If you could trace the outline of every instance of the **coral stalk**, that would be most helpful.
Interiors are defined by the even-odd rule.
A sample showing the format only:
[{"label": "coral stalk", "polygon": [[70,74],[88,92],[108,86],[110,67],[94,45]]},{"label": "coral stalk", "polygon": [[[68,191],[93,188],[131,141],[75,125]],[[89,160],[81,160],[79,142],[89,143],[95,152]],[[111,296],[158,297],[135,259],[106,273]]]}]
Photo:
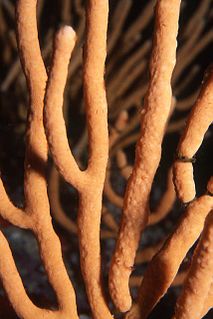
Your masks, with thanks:
[{"label": "coral stalk", "polygon": [[124,199],[124,205],[120,231],[115,251],[111,265],[109,280],[109,287],[112,298],[117,308],[123,312],[127,311],[131,306],[131,298],[128,283],[130,274],[132,270],[141,232],[145,227],[148,221],[148,204],[149,196],[153,179],[160,160],[161,152],[161,145],[168,117],[169,117],[172,95],[170,83],[173,69],[175,64],[176,46],[176,42],[180,5],[180,1],[161,0],[157,2],[156,13],[156,22],[154,42],[150,67],[150,81],[148,91],[145,98],[145,111],[142,115],[141,124],[141,133],[136,148],[136,157],[133,171],[129,179]]},{"label": "coral stalk", "polygon": [[[43,105],[46,82],[47,77],[39,46],[36,18],[36,7],[37,1],[33,0],[19,0],[17,3],[17,21],[18,43],[23,67],[28,85],[30,96],[30,104],[28,118],[28,124],[26,146],[24,188],[25,201],[23,210],[18,210],[15,206],[11,209],[10,213],[5,215],[5,206],[9,206],[13,205],[9,200],[4,189],[1,194],[6,203],[1,203],[3,210],[3,216],[21,227],[21,215],[23,218],[23,227],[28,228],[32,230],[39,244],[41,258],[50,283],[56,295],[60,309],[54,311],[43,310],[32,304],[25,291],[20,277],[16,268],[7,242],[2,234],[0,240],[4,256],[1,261],[0,268],[0,274],[4,287],[11,302],[16,312],[20,318],[29,319],[33,317],[44,318],[67,318],[71,316],[74,318],[78,318],[74,291],[63,262],[60,242],[53,228],[50,215],[45,172],[47,161],[47,144],[43,124]],[[15,216],[10,219],[10,214],[15,211]],[[13,290],[15,281],[17,289]],[[0,187],[3,188],[2,182]]]},{"label": "coral stalk", "polygon": [[197,100],[191,112],[185,129],[180,141],[177,151],[177,159],[174,164],[174,179],[175,185],[179,199],[185,203],[189,202],[193,200],[196,194],[193,172],[193,166],[194,156],[197,151],[202,143],[205,134],[211,124],[213,120],[213,68],[208,73],[205,80],[202,88]]},{"label": "coral stalk", "polygon": [[184,284],[183,290],[177,302],[176,307],[175,314],[173,319],[200,319],[204,304],[205,301],[208,297],[213,277],[213,211],[209,213],[206,219],[203,232],[201,238],[195,251],[189,273]]},{"label": "coral stalk", "polygon": [[[142,284],[139,290],[137,304],[133,305],[133,306],[126,318],[131,319],[145,319],[160,299],[166,292],[176,275],[179,267],[183,259],[190,248],[196,241],[202,231],[206,217],[213,207],[213,197],[208,195],[203,195],[190,204],[187,209],[174,232],[169,237],[158,253],[157,253],[148,266],[143,278]],[[176,252],[174,256],[174,251]]]},{"label": "coral stalk", "polygon": [[[69,57],[71,52],[67,51],[62,60],[58,60],[57,51],[55,53],[48,83],[45,101],[46,105],[45,110],[45,124],[48,141],[52,155],[57,167],[64,178],[79,191],[78,231],[80,246],[81,267],[91,308],[95,319],[101,319],[112,318],[105,301],[102,289],[101,278],[100,235],[100,225],[102,202],[102,196],[108,158],[108,138],[107,115],[107,106],[105,89],[104,84],[104,75],[106,52],[106,40],[108,17],[108,1],[103,0],[101,1],[90,0],[87,2],[86,17],[86,42],[84,50],[84,67],[83,71],[84,89],[84,93],[87,115],[89,143],[89,153],[88,168],[84,171],[80,170],[70,150],[66,134],[66,130],[62,113],[63,95],[68,69]],[[60,42],[56,48],[60,49]]]}]

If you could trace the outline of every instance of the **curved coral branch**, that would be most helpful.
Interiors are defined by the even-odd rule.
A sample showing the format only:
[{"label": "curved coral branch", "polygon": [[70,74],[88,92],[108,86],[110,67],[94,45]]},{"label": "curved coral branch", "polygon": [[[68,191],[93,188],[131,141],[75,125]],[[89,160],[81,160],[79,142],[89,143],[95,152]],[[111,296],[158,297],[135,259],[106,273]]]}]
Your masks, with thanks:
[{"label": "curved coral branch", "polygon": [[30,229],[32,226],[30,218],[23,210],[16,207],[10,200],[6,192],[3,184],[1,178],[0,180],[0,213],[1,217],[16,226],[23,228]]},{"label": "curved coral branch", "polygon": [[136,265],[139,264],[149,262],[153,257],[160,249],[165,241],[166,240],[161,240],[160,242],[156,244],[149,247],[146,247],[138,251],[138,252],[135,259],[135,263]]},{"label": "curved coral branch", "polygon": [[[179,286],[183,285],[184,281],[185,280],[188,273],[188,268],[187,270],[179,272],[177,274],[175,278],[171,284],[171,287]],[[133,287],[140,287],[143,279],[143,277],[139,276],[131,276],[130,279],[130,286]]]},{"label": "curved coral branch", "polygon": [[123,150],[121,149],[119,149],[116,154],[116,158],[118,167],[120,169],[122,177],[123,176],[127,181],[128,179],[131,174],[133,167],[130,165],[128,165],[127,159],[125,154]]}]

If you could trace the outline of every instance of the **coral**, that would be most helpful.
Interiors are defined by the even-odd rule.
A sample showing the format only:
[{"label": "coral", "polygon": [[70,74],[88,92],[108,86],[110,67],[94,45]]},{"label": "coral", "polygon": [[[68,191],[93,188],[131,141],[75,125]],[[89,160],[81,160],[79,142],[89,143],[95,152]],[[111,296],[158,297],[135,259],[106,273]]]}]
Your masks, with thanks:
[{"label": "coral", "polygon": [[[213,179],[209,168],[202,190],[197,179],[202,180],[200,152],[211,134],[212,110],[212,67],[206,71],[199,94],[198,83],[205,66],[193,64],[202,52],[207,52],[213,31],[207,27],[211,16],[210,0],[204,0],[192,9],[190,19],[181,20],[189,8],[185,1],[153,0],[144,5],[136,4],[131,0],[109,1],[87,0],[85,8],[81,0],[65,1],[58,5],[57,18],[66,24],[57,31],[52,45],[52,39],[55,32],[54,17],[49,26],[44,23],[45,12],[55,5],[55,1],[17,0],[15,18],[11,1],[5,0],[0,3],[0,40],[5,49],[0,54],[3,62],[0,88],[1,94],[2,118],[18,121],[14,128],[15,136],[22,139],[26,121],[24,171],[20,170],[14,156],[4,156],[8,138],[1,137],[2,173],[9,158],[13,168],[7,177],[14,182],[13,188],[20,184],[23,173],[23,196],[18,195],[18,201],[14,198],[3,173],[0,180],[0,250],[0,281],[11,305],[19,318],[81,318],[82,310],[81,300],[82,283],[78,286],[79,264],[93,319],[120,317],[131,319],[148,318],[152,311],[170,287],[183,286],[175,307],[173,318],[202,318],[212,306],[212,242]],[[5,229],[10,224],[25,230],[33,235],[38,244],[40,259],[56,300],[55,304],[35,302],[33,296],[28,294],[11,251]],[[74,216],[68,216],[62,197],[61,186],[65,189],[63,179],[67,184],[67,200]],[[18,47],[21,64],[17,56],[14,31],[5,32],[11,25],[12,18],[16,21]],[[14,90],[13,97],[18,93],[17,103],[11,111],[7,109],[10,90]],[[168,139],[176,139],[181,130],[182,135],[175,151],[176,145],[165,151],[165,144]],[[155,4],[155,24],[152,43],[148,37]],[[182,202],[183,216],[172,218],[170,212],[177,214],[177,198]],[[70,259],[64,262],[67,247],[64,238],[68,236],[72,251]],[[76,238],[79,242],[80,265],[77,261]],[[164,232],[161,227],[170,217],[172,221]],[[28,111],[25,107],[27,90],[29,94]],[[26,84],[20,71],[21,65],[26,79]],[[145,72],[149,64],[149,80]],[[18,179],[14,178],[13,169],[17,172]],[[82,93],[81,74],[83,79],[83,95]],[[51,158],[48,162],[48,151]],[[65,84],[71,80],[71,85]],[[137,298],[132,302],[137,292]],[[73,25],[75,31],[68,24]]]}]

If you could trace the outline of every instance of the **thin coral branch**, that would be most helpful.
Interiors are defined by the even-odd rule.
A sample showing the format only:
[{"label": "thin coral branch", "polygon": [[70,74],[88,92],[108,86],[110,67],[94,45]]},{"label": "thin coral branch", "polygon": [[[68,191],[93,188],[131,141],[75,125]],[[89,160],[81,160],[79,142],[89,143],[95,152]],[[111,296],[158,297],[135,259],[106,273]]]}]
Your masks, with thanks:
[{"label": "thin coral branch", "polygon": [[130,8],[132,4],[132,0],[123,0],[125,1],[121,1],[117,4],[115,12],[113,16],[112,26],[113,30],[111,37],[109,38],[108,45],[108,55],[112,51],[119,37],[124,24],[127,16],[130,10]]},{"label": "thin coral branch", "polygon": [[[134,91],[129,94],[123,94],[123,96],[120,100],[118,99],[116,105],[117,103],[117,106],[114,111],[111,107],[110,115],[110,118],[116,118],[121,111],[124,110],[128,110],[134,106],[135,106],[138,104],[142,105],[141,104],[142,98],[143,98],[145,93],[147,90],[147,85],[146,83],[141,86],[139,83],[139,85]],[[140,123],[140,116],[138,115],[137,123],[133,125],[136,127],[136,125]]]},{"label": "thin coral branch", "polygon": [[144,30],[150,21],[153,15],[153,9],[156,3],[156,0],[150,0],[144,9],[143,18],[142,20],[141,16],[139,16],[130,27],[126,33],[124,37],[124,43],[133,42],[134,42],[133,39],[143,30]]},{"label": "thin coral branch", "polygon": [[110,167],[108,164],[108,173],[107,171],[104,187],[104,192],[105,196],[109,199],[111,203],[117,207],[122,208],[123,206],[123,197],[117,194],[113,189],[111,185],[110,176]]},{"label": "thin coral branch", "polygon": [[181,111],[185,111],[189,109],[193,105],[196,100],[198,96],[198,92],[197,90],[185,98],[177,102],[176,110]]},{"label": "thin coral branch", "polygon": [[131,72],[126,75],[125,81],[119,83],[118,89],[113,92],[110,102],[111,106],[115,101],[115,100],[122,96],[126,90],[132,86],[135,80],[137,80],[137,78],[142,75],[147,65],[146,61],[138,61],[138,64],[136,64]]},{"label": "thin coral branch", "polygon": [[156,210],[149,216],[149,225],[152,225],[157,223],[167,216],[173,206],[174,202],[175,202],[176,196],[175,190],[173,182],[173,175],[172,168],[170,168],[168,173],[167,182],[167,188],[162,197],[160,201],[157,206]]},{"label": "thin coral branch", "polygon": [[118,232],[118,226],[114,218],[112,213],[105,207],[103,207],[102,214],[102,220],[104,221],[105,225],[109,227],[111,229],[116,233]]},{"label": "thin coral branch", "polygon": [[130,165],[128,165],[127,157],[122,149],[121,149],[117,151],[116,156],[117,163],[118,167],[120,170],[122,176],[127,180],[131,174],[133,167]]},{"label": "thin coral branch", "polygon": [[[183,285],[184,281],[185,280],[188,273],[188,270],[184,271],[182,271],[177,274],[175,278],[171,284],[171,287],[174,287]],[[130,286],[133,287],[140,287],[141,283],[142,283],[143,277],[139,276],[131,276],[130,279]]]},{"label": "thin coral branch", "polygon": [[185,32],[183,33],[183,37],[188,38],[186,37],[191,37],[192,33],[193,35],[194,30],[197,26],[198,25],[198,21],[200,21],[200,17],[204,17],[208,11],[210,2],[212,0],[203,0],[200,4],[198,8],[194,13],[190,20],[185,29]]},{"label": "thin coral branch", "polygon": [[174,91],[175,96],[177,96],[186,88],[190,85],[193,79],[194,78],[195,78],[198,73],[200,69],[198,65],[194,65],[189,71],[186,77],[175,86]]},{"label": "thin coral branch", "polygon": [[[0,86],[0,90],[4,92],[5,91],[7,91],[14,81],[19,75],[21,72],[21,67],[20,60],[18,57],[13,63],[11,67],[10,68],[8,73],[3,81]],[[48,32],[46,39],[46,44],[42,50],[42,56],[45,58],[50,54],[52,47],[50,40],[50,39],[52,36],[52,31]],[[21,86],[22,84],[23,86],[24,78],[20,77],[19,82],[21,82]]]},{"label": "thin coral branch", "polygon": [[158,243],[150,247],[148,247],[144,248],[139,251],[138,252],[135,259],[135,263],[136,265],[139,264],[149,262],[154,256],[162,247],[165,240],[164,241],[160,241],[160,243]]},{"label": "thin coral branch", "polygon": [[[111,165],[110,160],[108,163],[105,181],[104,188],[104,192],[105,196],[109,199],[111,203],[120,208],[124,207],[123,206],[123,198],[114,191],[110,181],[111,175],[110,173],[111,169]],[[110,136],[109,138],[109,142],[110,150],[114,146],[119,139],[121,134],[125,128],[128,119],[128,115],[126,111],[122,111],[119,115],[117,120],[115,124],[115,127],[111,128]]]},{"label": "thin coral branch", "polygon": [[210,44],[213,35],[213,31],[211,30],[207,32],[206,32],[204,36],[203,36],[195,47],[193,47],[189,54],[182,60],[178,63],[174,71],[173,78],[173,83],[176,84],[179,80],[182,73],[186,67],[188,65],[192,63],[192,62],[201,51]]},{"label": "thin coral branch", "polygon": [[[150,49],[151,45],[150,41],[146,41],[143,46],[131,55],[131,56],[124,66],[123,65],[109,82],[108,89],[108,96],[111,102],[112,103],[121,93],[119,92],[124,92],[129,85],[130,82],[131,84],[132,79],[134,80],[138,75],[139,74],[141,75],[145,66],[145,64],[139,67],[138,67],[144,57]],[[123,79],[128,77],[128,81],[127,85],[125,80],[125,84],[122,88],[121,84]],[[131,81],[129,77],[132,72],[131,77]],[[135,65],[137,67],[134,69]]]},{"label": "thin coral branch", "polygon": [[69,218],[68,218],[63,209],[60,202],[59,193],[59,181],[60,177],[58,172],[54,165],[53,165],[51,169],[48,185],[48,191],[50,203],[51,211],[53,216],[58,223],[68,231],[74,234],[77,234],[77,227],[75,222],[74,222]]},{"label": "thin coral branch", "polygon": [[200,36],[203,30],[205,25],[204,21],[200,21],[196,26],[196,27],[193,32],[193,33],[190,37],[178,51],[177,54],[177,63],[186,57],[186,56],[193,47]]}]

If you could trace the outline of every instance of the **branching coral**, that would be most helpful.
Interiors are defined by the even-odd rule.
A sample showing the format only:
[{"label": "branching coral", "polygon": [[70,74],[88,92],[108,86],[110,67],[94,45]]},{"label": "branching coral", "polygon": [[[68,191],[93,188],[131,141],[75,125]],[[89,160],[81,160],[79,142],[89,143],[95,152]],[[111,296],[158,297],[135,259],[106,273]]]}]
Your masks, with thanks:
[{"label": "branching coral", "polygon": [[[1,181],[1,205],[0,210],[3,217],[15,225],[24,228],[32,230],[36,237],[39,245],[41,257],[50,282],[57,296],[60,309],[56,312],[40,309],[31,302],[27,295],[14,263],[10,249],[6,240],[1,231],[1,249],[3,253],[0,262],[0,273],[4,288],[15,310],[20,318],[30,318],[34,317],[47,318],[59,318],[62,314],[64,318],[68,318],[71,314],[73,318],[78,318],[74,291],[62,260],[61,247],[59,240],[54,231],[51,221],[45,174],[45,170],[47,159],[47,144],[43,126],[43,103],[47,76],[41,55],[38,40],[36,16],[36,1],[24,1],[20,0],[17,4],[17,13],[18,43],[24,71],[25,73],[30,95],[30,104],[28,116],[28,125],[26,146],[25,169],[24,187],[25,197],[25,202],[24,209],[18,209],[11,203],[7,195]],[[12,286],[15,282],[16,289]],[[33,46],[30,44],[33,40]]]},{"label": "branching coral", "polygon": [[[112,318],[104,299],[101,284],[100,242],[99,235],[101,214],[102,194],[108,157],[107,105],[104,84],[104,70],[106,51],[106,38],[108,15],[108,5],[106,1],[97,2],[93,1],[88,1],[87,14],[87,31],[84,55],[84,70],[83,74],[84,84],[84,91],[87,113],[90,156],[89,154],[88,168],[83,172],[79,169],[75,160],[69,150],[68,142],[62,116],[63,92],[67,75],[67,69],[72,48],[70,47],[66,48],[63,42],[63,38],[56,43],[56,48],[47,86],[45,101],[46,106],[45,111],[45,124],[47,136],[51,152],[55,162],[60,172],[69,183],[76,187],[79,192],[80,197],[78,219],[78,231],[80,244],[81,266],[91,307],[95,318]],[[65,51],[62,57],[60,53],[65,47]],[[67,46],[70,44],[67,40]]]},{"label": "branching coral", "polygon": [[[109,273],[109,291],[116,308],[122,312],[130,311],[123,317],[130,319],[146,319],[170,286],[184,285],[175,308],[174,319],[202,318],[213,304],[212,281],[212,244],[213,178],[209,179],[205,192],[196,198],[193,174],[194,156],[204,139],[204,135],[212,121],[212,69],[208,71],[199,95],[195,89],[180,100],[179,95],[192,80],[199,68],[193,67],[185,80],[180,81],[184,69],[199,52],[208,45],[212,32],[204,31],[204,23],[197,24],[198,18],[207,15],[209,0],[203,1],[199,6],[199,15],[195,12],[183,33],[176,64],[176,43],[179,15],[182,9],[180,0],[171,1],[167,0],[150,1],[144,9],[144,20],[139,16],[131,26],[127,22],[126,31],[119,41],[119,37],[131,11],[132,1],[120,1],[115,7],[109,27],[108,60],[105,77],[105,64],[107,48],[108,1],[87,0],[85,20],[82,1],[64,1],[61,17],[66,23],[73,19],[73,10],[82,18],[77,23],[77,38],[71,26],[61,27],[55,36],[51,65],[47,72],[44,64],[38,39],[37,21],[41,19],[45,1],[40,1],[36,11],[37,0],[18,0],[16,12],[18,47],[30,97],[30,103],[27,120],[26,149],[24,171],[24,201],[23,208],[14,205],[7,194],[4,184],[0,178],[0,216],[14,225],[31,231],[37,239],[43,264],[49,281],[56,296],[58,305],[56,310],[42,309],[35,305],[28,296],[16,267],[9,245],[2,231],[0,231],[0,278],[6,293],[15,311],[20,318],[78,318],[75,293],[63,262],[60,242],[53,228],[49,207],[60,224],[79,239],[81,269],[93,318],[99,319],[113,318],[112,308],[105,295],[104,289],[106,280],[102,276],[100,239],[117,238],[116,246]],[[159,196],[155,210],[149,202],[155,175],[162,157],[161,150],[164,136],[183,127],[185,119],[181,118],[176,122],[170,122],[174,112],[185,112],[197,97],[196,102],[190,114],[178,147],[172,172],[171,163],[167,165],[167,183],[163,195]],[[79,51],[83,42],[84,19],[87,23],[83,53],[83,86],[87,128],[78,139],[74,149],[68,138],[67,127],[69,94],[73,94],[79,103],[80,114],[84,111],[83,103],[77,97],[81,92],[81,81],[80,76],[73,82],[70,90],[65,91],[66,81],[75,74],[80,75],[82,57]],[[137,252],[142,232],[149,226],[154,226],[168,215],[176,199],[176,192],[180,200],[185,203],[185,210],[176,227],[166,240],[162,238],[158,243]],[[60,202],[59,175],[79,193],[79,204],[77,223],[66,215]],[[152,9],[156,1],[154,37],[151,56],[149,85],[141,75],[145,70],[151,43],[147,38],[140,46],[140,33],[147,28],[152,17]],[[16,60],[1,86],[3,92],[18,75],[16,84],[20,86],[23,80],[18,74],[19,65]],[[118,167],[123,186],[127,182],[124,197],[113,187],[113,165]],[[190,265],[178,272],[183,259],[198,239]],[[135,162],[131,164],[125,147],[136,141]],[[134,268],[146,261],[148,265],[143,276],[131,275]],[[50,172],[48,197],[46,172],[49,147],[53,162]],[[112,207],[124,209],[119,226]],[[88,163],[86,167],[82,160],[87,141],[87,134],[89,147]],[[139,287],[137,300],[132,306],[131,287]],[[11,47],[3,58],[6,64],[12,61]],[[4,6],[9,14],[13,15],[10,3],[4,0]],[[51,53],[51,46],[48,40],[43,55]],[[5,29],[5,18],[0,22],[0,37]],[[121,50],[116,50],[121,41],[126,46]],[[194,46],[202,33],[206,33],[198,44]],[[134,130],[140,122],[140,134]],[[140,106],[145,93],[144,106]],[[108,102],[109,106],[109,131],[108,126]],[[106,95],[104,75],[107,83]],[[104,228],[100,229],[101,218]],[[47,38],[53,38],[50,31]]]}]

